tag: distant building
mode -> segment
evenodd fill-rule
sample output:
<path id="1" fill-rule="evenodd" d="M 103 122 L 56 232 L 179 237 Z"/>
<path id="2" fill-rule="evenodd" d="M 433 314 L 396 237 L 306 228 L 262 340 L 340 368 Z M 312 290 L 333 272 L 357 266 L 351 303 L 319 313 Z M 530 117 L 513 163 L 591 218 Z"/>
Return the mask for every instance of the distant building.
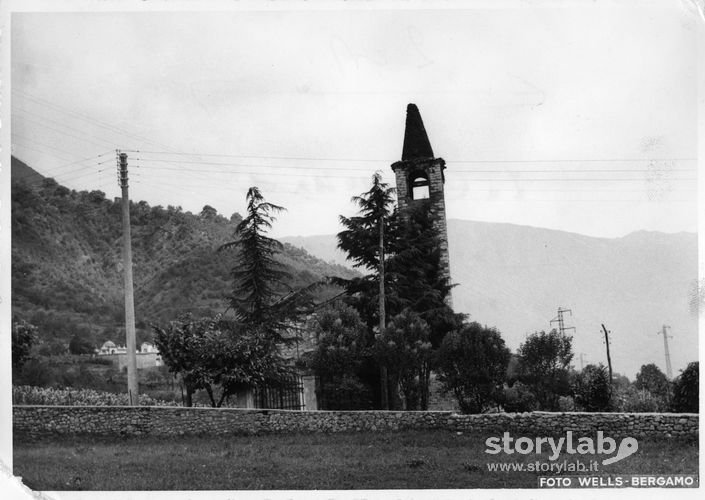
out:
<path id="1" fill-rule="evenodd" d="M 156 347 L 152 344 L 147 342 L 145 342 L 141 344 L 140 348 L 139 353 L 143 354 L 148 353 L 158 353 L 158 351 Z"/>
<path id="2" fill-rule="evenodd" d="M 126 354 L 127 351 L 125 346 L 116 346 L 116 344 L 109 340 L 108 340 L 95 352 L 99 355 L 103 355 Z"/>

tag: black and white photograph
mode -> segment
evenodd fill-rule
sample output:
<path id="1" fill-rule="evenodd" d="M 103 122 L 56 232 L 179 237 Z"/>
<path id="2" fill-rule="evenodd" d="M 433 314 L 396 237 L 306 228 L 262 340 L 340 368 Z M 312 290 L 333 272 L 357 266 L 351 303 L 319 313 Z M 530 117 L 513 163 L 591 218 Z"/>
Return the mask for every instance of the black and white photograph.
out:
<path id="1" fill-rule="evenodd" d="M 187 498 L 490 498 L 670 495 L 692 499 L 699 489 L 699 324 L 703 298 L 702 211 L 705 122 L 705 4 L 702 0 L 438 1 L 9 1 L 1 6 L 0 309 L 0 409 L 0 482 L 11 498 L 144 498 L 181 492 Z"/>

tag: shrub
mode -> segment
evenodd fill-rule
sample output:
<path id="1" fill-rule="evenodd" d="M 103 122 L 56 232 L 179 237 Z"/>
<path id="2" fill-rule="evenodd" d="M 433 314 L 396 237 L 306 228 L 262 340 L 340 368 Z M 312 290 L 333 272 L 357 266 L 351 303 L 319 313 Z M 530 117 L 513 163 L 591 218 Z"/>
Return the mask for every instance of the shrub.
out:
<path id="1" fill-rule="evenodd" d="M 569 365 L 573 358 L 572 347 L 572 337 L 563 334 L 554 329 L 549 332 L 537 332 L 528 336 L 525 342 L 521 344 L 518 350 L 519 359 L 518 378 L 525 384 L 529 386 L 536 397 L 542 410 L 555 411 L 558 407 L 558 397 L 572 394 L 569 379 Z"/>
<path id="2" fill-rule="evenodd" d="M 312 369 L 319 378 L 319 407 L 328 410 L 345 410 L 368 409 L 373 407 L 372 391 L 363 378 L 369 359 L 367 351 L 366 328 L 356 309 L 337 302 L 322 309 L 315 318 L 313 326 L 317 340 L 316 349 L 306 358 L 305 366 Z"/>
<path id="3" fill-rule="evenodd" d="M 564 412 L 572 412 L 576 410 L 575 399 L 571 396 L 561 396 L 558 401 L 558 405 L 559 411 Z"/>
<path id="4" fill-rule="evenodd" d="M 673 391 L 672 407 L 674 412 L 682 412 L 699 413 L 699 362 L 691 362 L 675 381 Z"/>
<path id="5" fill-rule="evenodd" d="M 602 365 L 591 365 L 585 367 L 577 376 L 573 384 L 573 388 L 575 395 L 575 400 L 581 410 L 592 412 L 599 412 L 610 411 L 611 391 L 611 386 L 608 374 L 606 368 Z"/>
<path id="6" fill-rule="evenodd" d="M 669 395 L 671 388 L 671 384 L 666 376 L 655 364 L 651 363 L 652 364 L 642 365 L 639 373 L 637 373 L 634 385 L 639 390 L 643 389 L 656 396 L 667 398 Z"/>
<path id="7" fill-rule="evenodd" d="M 438 351 L 438 377 L 446 391 L 452 392 L 458 401 L 461 410 L 465 413 L 479 413 L 502 402 L 503 386 L 510 357 L 510 353 L 498 331 L 473 322 L 466 326 L 459 332 L 451 332 L 445 336 Z"/>
<path id="8" fill-rule="evenodd" d="M 643 412 L 663 412 L 668 410 L 668 401 L 663 397 L 655 395 L 645 389 L 638 389 L 634 386 L 630 386 L 622 390 L 617 391 L 612 400 L 612 405 L 616 411 L 640 413 Z"/>
<path id="9" fill-rule="evenodd" d="M 129 406 L 129 399 L 126 393 L 117 394 L 89 389 L 62 389 L 28 386 L 13 386 L 12 400 L 15 405 L 59 405 L 82 406 Z M 174 401 L 166 401 L 156 400 L 145 394 L 140 394 L 138 403 L 142 406 L 178 406 Z"/>
<path id="10" fill-rule="evenodd" d="M 506 412 L 528 412 L 535 411 L 538 407 L 538 402 L 535 396 L 528 386 L 520 382 L 515 382 L 511 387 L 507 387 L 504 389 L 503 400 L 503 407 Z"/>
<path id="11" fill-rule="evenodd" d="M 397 381 L 404 397 L 405 409 L 410 410 L 427 409 L 428 393 L 432 347 L 430 340 L 430 327 L 419 315 L 406 308 L 402 313 L 394 316 L 382 333 L 377 335 L 373 349 L 381 366 L 387 366 L 390 380 Z"/>

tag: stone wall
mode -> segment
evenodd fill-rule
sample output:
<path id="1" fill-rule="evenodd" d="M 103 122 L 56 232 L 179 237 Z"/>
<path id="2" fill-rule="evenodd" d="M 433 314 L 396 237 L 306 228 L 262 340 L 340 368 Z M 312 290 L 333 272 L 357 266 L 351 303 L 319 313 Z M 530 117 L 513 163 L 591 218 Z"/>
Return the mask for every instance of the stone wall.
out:
<path id="1" fill-rule="evenodd" d="M 577 435 L 595 435 L 599 429 L 609 436 L 658 437 L 698 436 L 698 414 L 681 414 L 563 413 L 539 412 L 516 414 L 461 415 L 450 412 L 334 411 L 317 411 L 255 410 L 223 408 L 144 407 L 13 406 L 13 428 L 15 435 L 23 437 L 37 437 L 60 434 L 89 434 L 110 436 L 131 435 L 186 435 L 209 434 L 217 435 L 240 434 L 380 431 L 440 429 L 456 432 L 478 431 L 485 433 L 511 433 L 532 436 L 560 435 L 570 430 Z"/>

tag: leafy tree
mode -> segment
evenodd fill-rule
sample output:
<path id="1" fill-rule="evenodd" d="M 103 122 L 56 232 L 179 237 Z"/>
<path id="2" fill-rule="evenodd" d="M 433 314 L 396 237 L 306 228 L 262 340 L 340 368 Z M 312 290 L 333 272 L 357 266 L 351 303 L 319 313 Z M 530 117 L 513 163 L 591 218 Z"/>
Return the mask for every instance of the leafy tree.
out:
<path id="1" fill-rule="evenodd" d="M 30 357 L 33 345 L 37 342 L 38 336 L 38 331 L 35 326 L 20 319 L 14 319 L 12 326 L 12 365 L 13 373 L 18 373 L 24 364 Z"/>
<path id="2" fill-rule="evenodd" d="M 367 350 L 366 327 L 355 309 L 340 302 L 337 302 L 324 308 L 316 314 L 314 325 L 317 342 L 316 349 L 305 364 L 314 370 L 321 384 L 320 391 L 322 407 L 329 410 L 368 409 L 372 407 L 372 391 L 367 383 L 369 366 L 369 357 Z"/>
<path id="3" fill-rule="evenodd" d="M 380 363 L 388 368 L 390 380 L 394 381 L 392 388 L 398 384 L 405 399 L 405 408 L 408 410 L 427 409 L 431 358 L 433 353 L 430 341 L 430 330 L 427 323 L 417 314 L 407 308 L 392 319 L 381 334 L 377 334 L 374 346 L 375 354 Z M 389 398 L 393 404 L 395 398 Z"/>
<path id="4" fill-rule="evenodd" d="M 180 375 L 186 389 L 186 405 L 191 407 L 194 391 L 201 389 L 205 390 L 213 407 L 220 407 L 228 397 L 242 390 L 258 385 L 276 385 L 289 375 L 290 371 L 276 350 L 272 349 L 270 340 L 261 330 L 244 328 L 235 322 L 225 320 L 220 317 L 195 319 L 192 315 L 188 314 L 171 323 L 165 328 L 154 326 L 154 340 L 164 362 L 171 372 Z"/>
<path id="5" fill-rule="evenodd" d="M 671 384 L 665 374 L 654 364 L 650 363 L 651 364 L 642 365 L 639 372 L 637 374 L 634 384 L 637 389 L 642 390 L 646 390 L 656 396 L 664 398 L 668 398 L 671 388 Z"/>
<path id="6" fill-rule="evenodd" d="M 526 385 L 516 380 L 511 386 L 505 387 L 502 402 L 503 409 L 507 412 L 530 412 L 536 410 L 538 407 L 538 402 L 536 397 Z"/>
<path id="7" fill-rule="evenodd" d="M 438 362 L 439 378 L 446 390 L 454 394 L 462 411 L 466 413 L 480 413 L 492 405 L 502 401 L 503 388 L 510 356 L 510 352 L 500 334 L 495 328 L 488 328 L 473 321 L 458 332 L 451 332 L 445 336 L 438 352 Z"/>
<path id="8" fill-rule="evenodd" d="M 205 205 L 199 215 L 201 218 L 208 219 L 213 219 L 217 217 L 218 213 L 216 209 L 209 205 Z"/>
<path id="9" fill-rule="evenodd" d="M 598 365 L 588 364 L 576 377 L 573 384 L 573 388 L 575 395 L 575 401 L 583 410 L 591 412 L 599 412 L 610 411 L 611 397 L 611 386 L 608 373 L 605 367 L 601 364 Z"/>
<path id="10" fill-rule="evenodd" d="M 69 343 L 69 353 L 78 355 L 82 354 L 90 354 L 94 352 L 94 347 L 91 341 L 85 335 L 75 334 L 71 339 Z"/>
<path id="11" fill-rule="evenodd" d="M 613 390 L 619 390 L 624 389 L 632 385 L 632 384 L 628 377 L 622 374 L 615 372 L 613 375 L 612 384 Z"/>
<path id="12" fill-rule="evenodd" d="M 672 404 L 673 411 L 678 412 L 699 413 L 699 362 L 691 362 L 674 381 Z"/>
<path id="13" fill-rule="evenodd" d="M 520 345 L 518 352 L 520 360 L 519 367 L 519 380 L 528 386 L 537 398 L 541 409 L 555 411 L 558 407 L 558 400 L 561 395 L 570 395 L 569 366 L 573 358 L 572 347 L 572 337 L 563 335 L 554 329 L 547 333 L 543 331 L 529 335 L 525 342 Z"/>
<path id="14" fill-rule="evenodd" d="M 30 358 L 22 367 L 21 372 L 21 376 L 15 380 L 15 385 L 21 385 L 21 384 L 38 387 L 44 387 L 52 385 L 56 385 L 56 380 L 58 375 L 54 369 L 44 360 L 39 358 Z"/>
<path id="15" fill-rule="evenodd" d="M 382 254 L 380 258 L 380 231 L 384 236 L 390 235 L 395 221 L 393 217 L 394 209 L 394 196 L 395 189 L 382 181 L 381 173 L 377 172 L 373 175 L 371 188 L 361 195 L 352 197 L 351 201 L 360 208 L 359 215 L 351 217 L 340 216 L 340 222 L 346 229 L 337 235 L 339 248 L 347 253 L 348 259 L 352 261 L 354 267 L 363 267 L 372 272 L 378 271 L 383 260 L 388 251 L 390 238 L 386 237 L 383 241 Z"/>

